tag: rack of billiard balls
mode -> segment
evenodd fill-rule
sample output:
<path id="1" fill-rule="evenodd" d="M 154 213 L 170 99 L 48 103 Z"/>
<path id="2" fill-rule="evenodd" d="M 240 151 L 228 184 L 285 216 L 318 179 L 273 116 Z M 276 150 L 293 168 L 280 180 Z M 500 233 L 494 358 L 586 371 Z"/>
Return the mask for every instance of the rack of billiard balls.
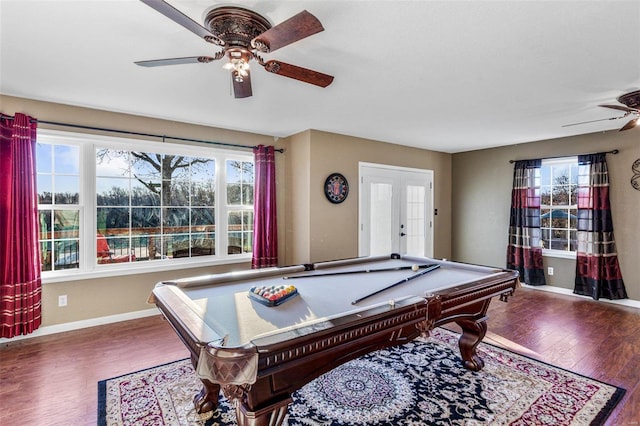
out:
<path id="1" fill-rule="evenodd" d="M 250 288 L 248 295 L 250 298 L 262 304 L 269 306 L 277 306 L 298 295 L 298 292 L 296 287 L 292 285 L 272 285 L 268 286 L 254 286 Z"/>

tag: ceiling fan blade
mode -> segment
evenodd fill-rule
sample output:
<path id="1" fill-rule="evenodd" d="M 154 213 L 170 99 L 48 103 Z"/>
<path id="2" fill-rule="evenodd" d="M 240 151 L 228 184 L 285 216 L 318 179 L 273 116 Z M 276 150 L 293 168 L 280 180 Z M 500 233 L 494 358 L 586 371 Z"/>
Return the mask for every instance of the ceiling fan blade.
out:
<path id="1" fill-rule="evenodd" d="M 235 98 L 244 98 L 252 96 L 252 89 L 250 75 L 250 71 L 246 69 L 247 75 L 243 77 L 243 81 L 241 82 L 236 81 L 235 77 L 232 72 L 231 75 L 233 86 L 234 94 Z"/>
<path id="2" fill-rule="evenodd" d="M 632 112 L 633 110 L 625 106 L 611 105 L 598 105 L 599 107 L 603 107 L 608 108 L 615 109 L 627 112 Z"/>
<path id="3" fill-rule="evenodd" d="M 324 30 L 323 26 L 317 18 L 306 10 L 303 11 L 283 22 L 273 27 L 256 37 L 252 41 L 252 45 L 259 50 L 265 52 L 272 52 L 280 48 Z"/>
<path id="4" fill-rule="evenodd" d="M 202 38 L 206 41 L 212 43 L 222 46 L 225 43 L 205 28 L 163 0 L 139 0 L 154 9 L 168 18 L 181 25 L 185 28 Z"/>
<path id="5" fill-rule="evenodd" d="M 297 66 L 274 60 L 270 60 L 263 64 L 267 71 L 273 73 L 322 87 L 326 87 L 331 84 L 334 78 L 333 76 Z"/>
<path id="6" fill-rule="evenodd" d="M 193 57 L 171 58 L 166 59 L 152 60 L 141 61 L 133 62 L 137 65 L 147 67 L 151 67 L 171 65 L 185 64 L 198 63 L 208 63 L 221 58 L 205 56 L 195 56 Z"/>
<path id="7" fill-rule="evenodd" d="M 640 118 L 635 118 L 631 120 L 622 127 L 619 131 L 623 131 L 628 130 L 637 126 L 638 125 L 639 125 L 638 121 Z"/>

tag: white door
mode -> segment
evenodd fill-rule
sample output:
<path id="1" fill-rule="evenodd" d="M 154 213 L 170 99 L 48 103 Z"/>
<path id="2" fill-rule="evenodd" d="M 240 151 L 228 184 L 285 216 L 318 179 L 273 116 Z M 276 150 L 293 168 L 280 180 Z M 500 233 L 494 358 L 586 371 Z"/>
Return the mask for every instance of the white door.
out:
<path id="1" fill-rule="evenodd" d="M 433 208 L 433 172 L 428 170 L 412 169 L 365 163 L 360 163 L 360 187 L 359 212 L 360 218 L 359 241 L 359 255 L 364 256 L 394 253 L 398 253 L 429 257 L 433 256 Z"/>

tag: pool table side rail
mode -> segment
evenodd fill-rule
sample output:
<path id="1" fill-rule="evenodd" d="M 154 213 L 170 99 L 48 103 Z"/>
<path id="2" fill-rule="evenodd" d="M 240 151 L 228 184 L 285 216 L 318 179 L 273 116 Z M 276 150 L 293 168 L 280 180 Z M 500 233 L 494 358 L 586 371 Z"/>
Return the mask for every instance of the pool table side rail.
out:
<path id="1" fill-rule="evenodd" d="M 155 287 L 149 299 L 149 303 L 154 303 L 170 324 L 179 337 L 191 352 L 191 356 L 197 358 L 200 354 L 201 350 L 209 343 L 213 342 L 222 346 L 225 341 L 225 335 L 214 330 L 201 320 L 203 317 L 197 306 L 180 290 L 175 287 L 177 286 L 158 283 Z"/>
<path id="2" fill-rule="evenodd" d="M 464 317 L 483 321 L 486 308 L 493 297 L 513 293 L 518 284 L 518 272 L 503 270 L 478 281 L 428 295 L 423 299 L 419 297 L 408 298 L 404 302 L 404 306 L 411 306 L 412 311 L 399 314 L 395 311 L 403 301 L 396 301 L 396 306 L 391 310 L 388 305 L 381 305 L 353 314 L 331 319 L 331 326 L 323 331 L 321 325 L 314 325 L 313 333 L 305 333 L 296 339 L 287 338 L 287 332 L 253 340 L 260 354 L 259 363 L 259 371 L 267 374 L 273 369 L 300 356 L 312 356 L 315 351 L 319 352 L 345 340 L 353 340 L 358 343 L 343 354 L 333 353 L 342 362 L 373 350 L 395 345 L 410 341 L 434 327 Z M 382 341 L 378 341 L 374 338 L 367 342 L 368 333 L 388 333 Z M 324 368 L 320 368 L 308 374 L 314 375 Z M 398 319 L 391 319 L 390 315 L 398 315 Z M 342 328 L 344 324 L 352 327 Z M 433 323 L 428 324 L 431 318 Z"/>
<path id="3" fill-rule="evenodd" d="M 434 294 L 441 295 L 443 307 L 442 305 L 443 318 L 448 318 L 444 314 L 449 310 L 451 306 L 455 306 L 457 309 L 482 300 L 490 300 L 494 297 L 498 296 L 504 300 L 515 292 L 516 288 L 520 287 L 519 275 L 518 271 L 507 269 L 460 262 L 454 262 L 442 259 L 430 259 L 435 262 L 439 263 L 443 269 L 449 268 L 463 268 L 471 270 L 486 272 L 488 275 L 481 279 L 474 279 L 467 282 L 460 283 L 454 287 L 436 289 L 432 292 L 427 293 L 426 295 Z M 413 261 L 422 261 L 425 259 L 418 257 L 406 256 L 402 256 L 402 260 Z M 435 325 L 440 325 L 447 321 L 440 321 Z M 472 292 L 468 291 L 472 288 Z"/>
<path id="4" fill-rule="evenodd" d="M 442 296 L 444 300 L 450 299 L 462 296 L 468 293 L 471 288 L 475 294 L 485 289 L 490 289 L 494 291 L 489 293 L 483 298 L 490 298 L 504 293 L 508 289 L 514 290 L 519 286 L 518 273 L 517 271 L 504 270 L 499 272 L 493 273 L 482 278 L 464 282 L 452 287 L 447 287 L 434 290 L 433 293 Z"/>
<path id="5" fill-rule="evenodd" d="M 352 265 L 362 263 L 369 263 L 388 260 L 391 259 L 400 259 L 403 257 L 398 254 L 390 254 L 392 255 L 369 256 L 327 261 L 313 263 L 311 266 L 313 270 L 318 270 L 337 267 L 344 266 Z M 424 262 L 424 258 L 420 260 Z"/>
<path id="6" fill-rule="evenodd" d="M 263 278 L 283 274 L 291 274 L 308 270 L 313 266 L 310 265 L 294 265 L 296 266 L 278 267 L 274 267 L 259 269 L 243 270 L 224 273 L 190 277 L 170 281 L 162 282 L 162 284 L 169 285 L 174 285 L 180 288 L 187 288 L 223 284 L 232 282 L 247 281 L 259 278 Z"/>
<path id="7" fill-rule="evenodd" d="M 423 262 L 427 260 L 437 263 L 444 267 L 482 271 L 489 273 L 493 273 L 507 271 L 511 271 L 516 272 L 516 271 L 499 267 L 483 265 L 472 263 L 455 261 L 444 259 L 419 257 L 408 255 L 396 255 L 400 257 L 391 257 L 404 260 L 405 261 L 414 263 Z"/>
<path id="8" fill-rule="evenodd" d="M 420 335 L 426 336 L 440 314 L 440 304 L 438 295 L 427 299 L 416 297 L 405 299 L 392 307 L 380 305 L 365 311 L 333 319 L 331 325 L 300 336 L 294 339 L 273 339 L 253 341 L 259 352 L 257 381 L 252 385 L 248 395 L 251 405 L 260 406 L 266 402 L 259 400 L 259 395 L 269 395 L 274 399 L 282 398 L 309 382 L 339 365 L 373 351 L 410 342 Z"/>
<path id="9" fill-rule="evenodd" d="M 442 315 L 435 325 L 438 326 L 464 318 L 472 319 L 478 321 L 485 319 L 485 314 L 489 304 L 494 297 L 498 297 L 505 302 L 509 296 L 513 295 L 515 291 L 519 286 L 518 273 L 514 271 L 504 270 L 504 272 L 497 273 L 478 281 L 470 286 L 457 287 L 438 291 L 437 293 L 441 298 L 441 309 Z M 473 312 L 472 306 L 477 306 L 477 311 Z"/>

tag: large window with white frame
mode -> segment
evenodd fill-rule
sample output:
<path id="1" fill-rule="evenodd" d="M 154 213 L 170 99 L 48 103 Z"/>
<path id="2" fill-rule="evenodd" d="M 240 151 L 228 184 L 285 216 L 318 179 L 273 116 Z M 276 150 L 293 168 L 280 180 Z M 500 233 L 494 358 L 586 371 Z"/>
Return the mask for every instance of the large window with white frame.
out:
<path id="1" fill-rule="evenodd" d="M 163 143 L 99 136 L 39 130 L 36 161 L 41 254 L 43 277 L 124 269 L 133 271 L 157 266 L 161 262 L 170 262 L 173 266 L 193 264 L 199 260 L 229 260 L 249 257 L 252 249 L 253 233 L 253 189 L 254 177 L 253 156 L 245 152 L 208 147 Z"/>
<path id="2" fill-rule="evenodd" d="M 542 161 L 541 172 L 541 211 L 540 209 L 543 253 L 553 256 L 573 256 L 576 250 L 577 204 L 578 164 L 577 157 L 565 157 L 563 158 L 547 159 Z"/>

